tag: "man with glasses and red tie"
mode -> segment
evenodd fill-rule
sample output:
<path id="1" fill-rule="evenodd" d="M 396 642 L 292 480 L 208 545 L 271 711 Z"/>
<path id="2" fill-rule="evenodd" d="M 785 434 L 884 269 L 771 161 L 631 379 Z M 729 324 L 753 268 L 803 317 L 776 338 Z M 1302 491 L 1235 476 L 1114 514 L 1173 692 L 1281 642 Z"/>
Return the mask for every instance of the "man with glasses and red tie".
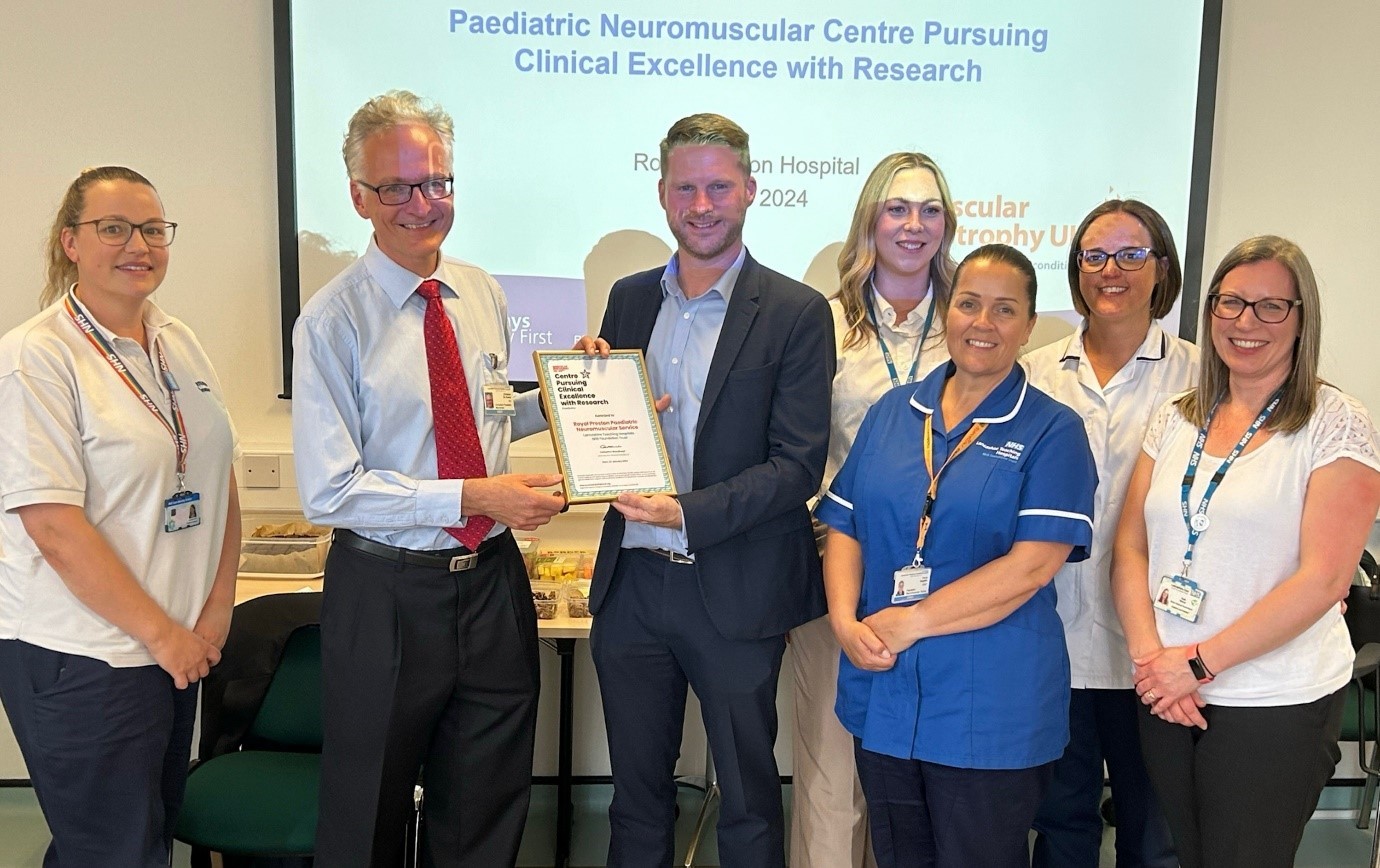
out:
<path id="1" fill-rule="evenodd" d="M 507 381 L 508 334 L 506 300 L 493 278 L 473 265 L 445 257 L 439 250 L 453 223 L 452 120 L 441 108 L 405 91 L 392 91 L 368 101 L 350 120 L 343 148 L 353 205 L 375 230 L 367 251 L 310 299 L 294 327 L 293 424 L 297 478 L 307 518 L 337 528 L 326 568 L 322 621 L 324 739 L 316 857 L 331 868 L 400 865 L 414 786 L 424 766 L 428 865 L 489 867 L 514 864 L 527 813 L 539 678 L 535 619 L 524 567 L 509 528 L 530 530 L 544 524 L 564 506 L 557 475 L 507 474 L 509 440 L 546 428 L 535 400 L 515 400 Z"/>

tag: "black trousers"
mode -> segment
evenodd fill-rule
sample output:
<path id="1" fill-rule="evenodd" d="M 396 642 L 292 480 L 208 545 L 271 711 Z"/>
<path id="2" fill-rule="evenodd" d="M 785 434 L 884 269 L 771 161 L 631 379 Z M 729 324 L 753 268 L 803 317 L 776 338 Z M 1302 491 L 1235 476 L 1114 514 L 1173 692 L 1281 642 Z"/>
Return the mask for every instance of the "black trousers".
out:
<path id="1" fill-rule="evenodd" d="M 321 616 L 323 663 L 323 749 L 316 863 L 324 868 L 377 868 L 400 865 L 419 769 L 423 769 L 425 834 L 423 865 L 492 868 L 514 863 L 527 816 L 539 678 L 535 613 L 522 560 L 509 533 L 470 571 L 458 573 L 403 564 L 338 545 L 328 555 Z"/>
<path id="2" fill-rule="evenodd" d="M 1207 706 L 1201 710 L 1208 724 L 1206 731 L 1165 722 L 1141 706 L 1140 731 L 1146 765 L 1172 833 L 1182 868 L 1286 868 L 1291 867 L 1307 822 L 1340 757 L 1338 745 L 1344 701 L 1344 690 L 1308 704 L 1271 707 Z"/>
<path id="3" fill-rule="evenodd" d="M 614 790 L 610 813 L 611 840 L 607 865 L 617 868 L 662 868 L 673 860 L 675 795 L 674 770 L 682 738 L 688 683 L 699 699 L 722 797 L 718 823 L 720 865 L 765 868 L 784 866 L 784 829 L 780 781 L 773 751 L 777 730 L 775 699 L 785 636 L 756 640 L 731 640 L 720 635 L 709 620 L 693 565 L 679 565 L 638 548 L 621 551 L 611 587 L 593 627 L 590 644 L 603 700 Z"/>
<path id="4" fill-rule="evenodd" d="M 0 694 L 53 839 L 44 857 L 44 868 L 167 868 L 173 832 L 184 795 L 196 709 L 196 687 L 177 690 L 170 676 L 157 666 L 117 668 L 89 657 L 61 653 L 17 640 L 0 640 Z"/>

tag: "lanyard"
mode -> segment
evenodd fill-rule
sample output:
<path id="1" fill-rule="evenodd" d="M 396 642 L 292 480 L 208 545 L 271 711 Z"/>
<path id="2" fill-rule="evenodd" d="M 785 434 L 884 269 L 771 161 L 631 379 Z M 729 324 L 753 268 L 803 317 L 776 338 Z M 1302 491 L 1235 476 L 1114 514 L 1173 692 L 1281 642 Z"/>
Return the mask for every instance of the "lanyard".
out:
<path id="1" fill-rule="evenodd" d="M 879 345 L 894 388 L 902 385 L 895 367 L 890 350 L 881 334 L 881 329 L 876 315 L 871 294 L 876 291 L 875 284 L 869 280 L 869 292 L 864 294 L 868 316 L 876 332 Z M 932 299 L 924 322 L 921 335 L 916 347 L 906 383 L 914 383 L 923 346 L 929 335 L 934 315 L 934 304 Z"/>
<path id="2" fill-rule="evenodd" d="M 159 421 L 172 437 L 176 452 L 177 492 L 183 491 L 189 447 L 184 420 L 180 410 L 171 372 L 160 345 L 155 341 L 154 348 L 160 370 L 169 388 L 169 397 L 172 414 L 171 421 L 167 418 L 125 364 L 109 341 L 102 335 L 76 300 L 74 293 L 69 291 L 64 301 L 66 311 L 72 321 L 121 379 L 127 387 Z"/>
<path id="3" fill-rule="evenodd" d="M 923 456 L 926 470 L 930 477 L 923 513 L 919 525 L 914 566 L 920 566 L 922 559 L 921 554 L 932 519 L 933 506 L 936 500 L 940 476 L 954 460 L 971 446 L 986 429 L 987 423 L 973 423 L 941 467 L 936 473 L 933 464 L 933 413 L 926 418 L 923 442 Z"/>
<path id="4" fill-rule="evenodd" d="M 1245 449 L 1276 408 L 1282 397 L 1282 391 L 1277 391 L 1212 476 L 1196 511 L 1190 511 L 1189 499 L 1191 488 L 1194 483 L 1209 429 L 1217 408 L 1215 404 L 1204 425 L 1199 431 L 1181 484 L 1181 512 L 1188 531 L 1188 542 L 1183 561 L 1183 577 L 1187 578 L 1192 563 L 1194 548 L 1201 535 L 1209 526 L 1207 512 L 1211 499 L 1233 463 Z"/>

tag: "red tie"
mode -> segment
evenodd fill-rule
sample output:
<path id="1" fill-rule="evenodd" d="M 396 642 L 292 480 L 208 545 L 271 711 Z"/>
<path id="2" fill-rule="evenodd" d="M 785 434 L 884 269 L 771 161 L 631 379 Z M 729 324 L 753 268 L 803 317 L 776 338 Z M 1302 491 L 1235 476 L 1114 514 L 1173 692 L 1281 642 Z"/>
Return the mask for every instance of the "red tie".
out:
<path id="1" fill-rule="evenodd" d="M 416 291 L 427 303 L 424 321 L 424 336 L 429 377 L 437 456 L 438 478 L 445 479 L 487 477 L 487 471 L 474 417 L 466 378 L 459 354 L 455 335 L 440 298 L 440 282 L 426 279 Z M 447 532 L 469 549 L 476 550 L 496 522 L 486 515 L 470 515 L 463 528 L 446 528 Z"/>

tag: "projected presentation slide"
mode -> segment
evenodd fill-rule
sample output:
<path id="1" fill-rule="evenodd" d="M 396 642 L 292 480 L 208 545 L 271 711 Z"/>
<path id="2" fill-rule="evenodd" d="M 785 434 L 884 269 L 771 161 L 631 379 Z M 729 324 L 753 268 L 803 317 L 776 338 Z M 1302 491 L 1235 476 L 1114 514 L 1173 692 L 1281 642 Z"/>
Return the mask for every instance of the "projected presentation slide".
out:
<path id="1" fill-rule="evenodd" d="M 984 243 L 1005 242 L 1024 250 L 1040 269 L 1040 311 L 1070 310 L 1066 273 L 1069 239 L 1085 212 L 1108 197 L 1141 198 L 1165 214 L 1182 252 L 1186 244 L 1203 10 L 1202 1 L 1123 4 L 1089 0 L 976 0 L 939 4 L 820 0 L 671 3 L 571 0 L 547 7 L 482 0 L 450 4 L 407 0 L 291 0 L 292 105 L 301 298 L 305 299 L 366 248 L 371 228 L 351 208 L 340 148 L 348 118 L 366 98 L 402 87 L 441 103 L 455 119 L 455 223 L 444 251 L 494 273 L 509 299 L 512 380 L 531 380 L 531 349 L 566 349 L 578 335 L 597 331 L 610 283 L 634 271 L 666 264 L 674 243 L 657 200 L 660 140 L 675 119 L 703 110 L 725 114 L 747 129 L 758 190 L 743 235 L 758 261 L 830 294 L 837 285 L 836 259 L 863 181 L 880 158 L 900 149 L 925 152 L 944 169 L 960 215 L 955 257 Z"/>

